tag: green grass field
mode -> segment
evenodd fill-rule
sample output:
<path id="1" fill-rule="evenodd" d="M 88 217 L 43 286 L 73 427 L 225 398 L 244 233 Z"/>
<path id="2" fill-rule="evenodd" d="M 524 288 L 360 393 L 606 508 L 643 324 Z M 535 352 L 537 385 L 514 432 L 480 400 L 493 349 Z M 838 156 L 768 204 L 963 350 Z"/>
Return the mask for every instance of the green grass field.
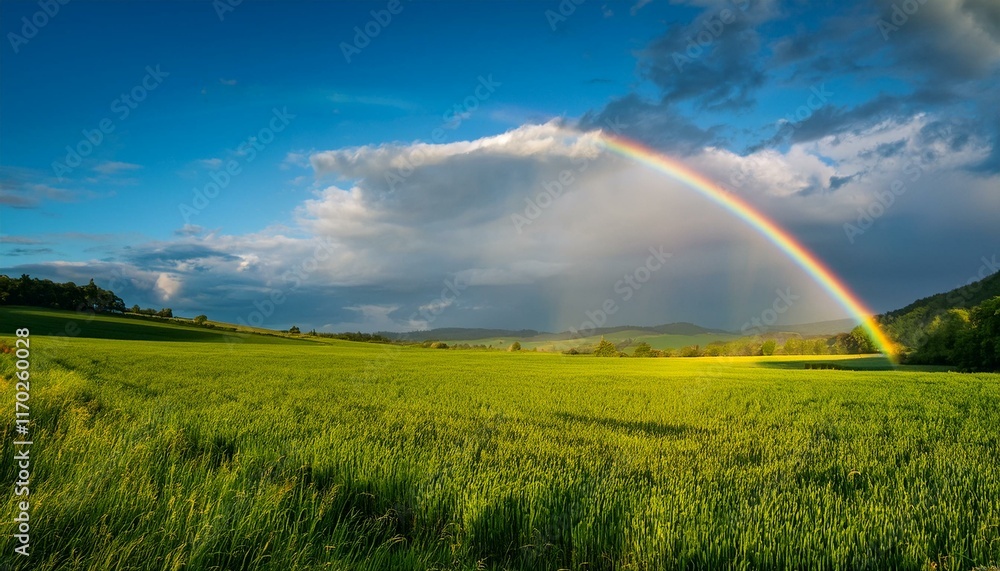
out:
<path id="1" fill-rule="evenodd" d="M 0 536 L 0 568 L 15 570 L 211 570 L 644 569 L 972 569 L 1000 562 L 1000 375 L 894 370 L 806 370 L 809 358 L 606 359 L 551 354 L 435 350 L 333 341 L 321 343 L 262 337 L 234 344 L 188 337 L 218 333 L 112 318 L 90 322 L 71 340 L 41 335 L 68 316 L 42 311 L 30 316 L 4 311 L 2 340 L 13 346 L 13 330 L 31 319 L 31 558 L 13 555 L 12 531 Z M 0 481 L 15 481 L 14 355 L 0 355 Z M 878 367 L 872 359 L 822 356 L 816 362 Z M 9 530 L 16 511 L 12 494 L 0 515 Z M 126 335 L 158 340 L 96 339 Z"/>

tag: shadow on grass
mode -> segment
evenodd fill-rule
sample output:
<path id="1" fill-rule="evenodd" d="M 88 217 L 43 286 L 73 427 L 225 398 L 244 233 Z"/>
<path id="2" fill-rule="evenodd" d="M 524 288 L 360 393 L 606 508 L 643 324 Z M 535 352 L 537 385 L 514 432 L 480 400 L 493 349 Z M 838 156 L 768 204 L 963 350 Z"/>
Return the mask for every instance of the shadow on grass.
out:
<path id="1" fill-rule="evenodd" d="M 778 361 L 762 360 L 756 363 L 759 367 L 782 369 L 825 369 L 855 371 L 894 370 L 899 367 L 883 356 L 859 357 L 858 358 L 830 360 L 826 361 L 816 357 L 791 360 L 782 360 Z"/>
<path id="2" fill-rule="evenodd" d="M 236 342 L 257 343 L 297 343 L 302 340 L 269 335 L 254 334 L 221 328 L 209 328 L 197 325 L 144 317 L 103 314 L 95 314 L 19 306 L 2 306 L 0 310 L 0 317 L 6 322 L 15 323 L 19 327 L 29 327 L 33 336 L 58 336 L 118 340 L 199 342 L 220 343 Z"/>
<path id="3" fill-rule="evenodd" d="M 954 368 L 944 366 L 922 365 L 901 365 L 892 363 L 886 356 L 868 356 L 859 358 L 831 360 L 827 361 L 817 358 L 775 361 L 762 360 L 755 364 L 764 368 L 787 369 L 832 370 L 843 371 L 893 371 L 897 370 L 913 372 L 947 372 L 954 371 Z"/>
<path id="4" fill-rule="evenodd" d="M 651 421 L 637 421 L 621 419 L 606 418 L 566 412 L 557 412 L 554 416 L 564 421 L 583 423 L 631 433 L 642 433 L 649 436 L 660 437 L 681 438 L 701 434 L 708 434 L 709 430 L 685 424 L 674 424 Z"/>

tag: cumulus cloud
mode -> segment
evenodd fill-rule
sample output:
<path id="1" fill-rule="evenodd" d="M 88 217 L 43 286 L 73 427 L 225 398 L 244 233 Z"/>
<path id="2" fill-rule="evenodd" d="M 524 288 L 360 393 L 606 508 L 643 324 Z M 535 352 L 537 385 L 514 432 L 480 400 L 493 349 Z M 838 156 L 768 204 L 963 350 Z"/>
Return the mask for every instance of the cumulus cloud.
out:
<path id="1" fill-rule="evenodd" d="M 156 289 L 160 292 L 161 299 L 165 302 L 170 301 L 173 296 L 181 289 L 182 283 L 178 277 L 165 273 L 160 273 L 155 284 Z"/>
<path id="2" fill-rule="evenodd" d="M 806 300 L 783 317 L 789 322 L 839 318 L 844 313 L 796 267 L 734 217 L 668 177 L 602 149 L 597 130 L 579 131 L 557 121 L 523 126 L 503 134 L 447 144 L 401 143 L 317 151 L 308 158 L 323 186 L 295 210 L 293 227 L 272 227 L 247 235 L 229 235 L 186 226 L 173 241 L 138 243 L 121 249 L 112 260 L 86 264 L 17 266 L 77 281 L 93 275 L 117 274 L 127 300 L 252 321 L 256 311 L 265 325 L 381 330 L 463 325 L 550 329 L 577 327 L 610 298 L 616 309 L 610 323 L 696 321 L 710 326 L 737 327 L 773 302 L 775 288 L 791 287 Z M 932 264 L 957 258 L 955 248 L 973 250 L 998 210 L 997 179 L 968 174 L 966 167 L 990 153 L 989 139 L 970 135 L 939 116 L 917 114 L 774 149 L 763 149 L 744 155 L 713 145 L 689 149 L 685 161 L 791 229 L 878 304 L 892 302 L 865 288 L 865 277 L 882 268 L 887 258 L 870 253 L 893 251 L 892 264 Z M 907 189 L 863 236 L 864 249 L 846 240 L 843 228 L 900 177 Z M 674 254 L 639 288 L 621 284 L 648 260 L 652 247 Z M 928 211 L 948 213 L 931 234 L 926 232 Z M 904 170 L 907 164 L 918 165 L 920 176 L 912 181 Z M 900 235 L 910 240 L 910 247 L 898 251 Z M 947 248 L 931 236 L 950 236 Z"/>

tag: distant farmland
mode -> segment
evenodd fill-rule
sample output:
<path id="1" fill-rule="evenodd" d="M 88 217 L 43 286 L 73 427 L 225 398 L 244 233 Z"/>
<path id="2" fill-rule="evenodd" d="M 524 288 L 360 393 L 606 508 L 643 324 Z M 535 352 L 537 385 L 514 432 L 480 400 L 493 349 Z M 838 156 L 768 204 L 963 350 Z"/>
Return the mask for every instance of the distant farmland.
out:
<path id="1" fill-rule="evenodd" d="M 603 337 L 616 344 L 621 344 L 628 339 L 634 343 L 643 342 L 649 343 L 654 349 L 675 349 L 692 345 L 706 345 L 714 341 L 726 341 L 735 339 L 739 336 L 722 333 L 707 333 L 692 335 L 654 334 L 641 330 L 627 330 L 605 335 Z M 444 340 L 450 345 L 459 344 L 482 345 L 505 348 L 515 341 L 519 341 L 524 349 L 538 349 L 544 351 L 561 351 L 566 349 L 596 345 L 602 337 L 598 335 L 566 339 L 549 334 L 525 339 L 513 336 L 496 337 L 471 340 Z"/>

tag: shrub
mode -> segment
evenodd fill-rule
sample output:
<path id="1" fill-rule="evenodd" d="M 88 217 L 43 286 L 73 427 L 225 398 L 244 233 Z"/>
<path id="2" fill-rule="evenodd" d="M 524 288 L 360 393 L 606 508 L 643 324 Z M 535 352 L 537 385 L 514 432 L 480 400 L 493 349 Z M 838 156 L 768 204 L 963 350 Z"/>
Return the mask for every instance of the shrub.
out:
<path id="1" fill-rule="evenodd" d="M 443 342 L 437 341 L 430 344 L 428 348 L 435 349 L 448 349 L 448 345 Z"/>
<path id="2" fill-rule="evenodd" d="M 598 357 L 616 357 L 620 355 L 614 343 L 606 340 L 602 336 L 601 340 L 594 351 L 594 355 Z"/>
<path id="3" fill-rule="evenodd" d="M 653 357 L 653 350 L 649 343 L 643 342 L 639 342 L 635 347 L 633 351 L 633 357 Z"/>
<path id="4" fill-rule="evenodd" d="M 520 351 L 521 349 L 521 344 L 517 341 L 513 342 L 508 348 L 508 351 L 513 352 Z"/>
<path id="5" fill-rule="evenodd" d="M 704 355 L 699 345 L 693 345 L 684 347 L 679 350 L 678 356 L 683 357 L 698 357 Z"/>
<path id="6" fill-rule="evenodd" d="M 764 341 L 761 347 L 762 354 L 766 356 L 772 356 L 775 351 L 777 346 L 777 342 L 773 339 L 769 339 Z"/>
<path id="7" fill-rule="evenodd" d="M 207 321 L 208 319 L 206 315 L 202 314 L 193 318 L 193 322 L 198 325 L 204 325 Z"/>

